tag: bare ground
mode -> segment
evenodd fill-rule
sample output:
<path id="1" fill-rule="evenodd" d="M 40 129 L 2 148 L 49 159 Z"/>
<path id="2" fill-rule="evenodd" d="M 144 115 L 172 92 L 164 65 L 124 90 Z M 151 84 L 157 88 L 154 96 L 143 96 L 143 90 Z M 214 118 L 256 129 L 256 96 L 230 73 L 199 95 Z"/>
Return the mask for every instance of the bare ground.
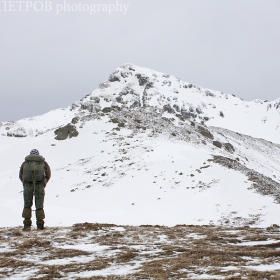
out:
<path id="1" fill-rule="evenodd" d="M 274 225 L 268 228 L 242 227 L 208 226 L 178 225 L 173 227 L 142 225 L 144 226 L 121 226 L 106 224 L 97 224 L 86 223 L 82 224 L 76 224 L 71 227 L 47 228 L 43 231 L 38 231 L 34 229 L 30 232 L 22 232 L 20 227 L 14 228 L 0 228 L 0 279 L 7 279 L 136 279 L 255 279 L 280 279 L 280 231 L 278 226 Z"/>

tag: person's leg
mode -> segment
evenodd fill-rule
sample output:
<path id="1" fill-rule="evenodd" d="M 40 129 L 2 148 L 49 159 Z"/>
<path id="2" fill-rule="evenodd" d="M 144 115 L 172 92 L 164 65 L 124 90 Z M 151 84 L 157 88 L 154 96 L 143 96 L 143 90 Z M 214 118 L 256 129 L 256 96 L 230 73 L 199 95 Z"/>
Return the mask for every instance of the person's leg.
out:
<path id="1" fill-rule="evenodd" d="M 31 210 L 33 203 L 33 196 L 34 188 L 32 183 L 26 182 L 23 185 L 23 190 L 24 204 L 24 208 L 22 214 L 23 219 L 24 217 L 23 225 L 24 223 L 24 230 L 30 230 L 31 225 L 32 223 L 31 218 L 32 214 L 32 210 Z"/>
<path id="2" fill-rule="evenodd" d="M 38 183 L 36 184 L 35 193 L 35 203 L 36 209 L 37 229 L 44 229 L 44 220 L 45 216 L 44 209 L 44 198 L 45 194 L 44 185 L 43 183 Z"/>

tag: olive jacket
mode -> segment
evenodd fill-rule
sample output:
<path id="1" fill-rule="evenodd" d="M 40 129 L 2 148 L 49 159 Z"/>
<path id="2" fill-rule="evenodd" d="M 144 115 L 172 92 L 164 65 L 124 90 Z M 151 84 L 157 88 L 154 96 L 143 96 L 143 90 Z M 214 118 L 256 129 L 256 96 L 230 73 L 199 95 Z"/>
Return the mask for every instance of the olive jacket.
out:
<path id="1" fill-rule="evenodd" d="M 45 186 L 46 186 L 51 177 L 51 171 L 50 167 L 46 161 L 45 162 L 45 172 L 43 181 L 44 185 Z M 24 183 L 23 178 L 23 168 L 24 162 L 23 162 L 20 168 L 19 175 L 19 179 L 20 179 L 22 183 Z"/>

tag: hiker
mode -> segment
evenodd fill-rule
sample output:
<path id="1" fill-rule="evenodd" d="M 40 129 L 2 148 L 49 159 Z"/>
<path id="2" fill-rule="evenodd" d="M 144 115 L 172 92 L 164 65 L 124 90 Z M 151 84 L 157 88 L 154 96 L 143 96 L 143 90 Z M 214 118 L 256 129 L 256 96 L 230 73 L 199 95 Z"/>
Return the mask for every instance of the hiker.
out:
<path id="1" fill-rule="evenodd" d="M 32 222 L 31 219 L 32 214 L 33 196 L 34 194 L 35 198 L 36 216 L 37 222 L 36 222 L 38 230 L 44 230 L 44 220 L 45 216 L 44 209 L 44 204 L 45 188 L 51 176 L 51 171 L 49 165 L 41 155 L 39 155 L 39 151 L 37 149 L 33 149 L 28 156 L 25 157 L 25 161 L 22 163 L 19 174 L 19 177 L 23 184 L 24 207 L 22 215 L 24 219 L 23 223 L 24 225 L 23 231 L 30 231 Z"/>

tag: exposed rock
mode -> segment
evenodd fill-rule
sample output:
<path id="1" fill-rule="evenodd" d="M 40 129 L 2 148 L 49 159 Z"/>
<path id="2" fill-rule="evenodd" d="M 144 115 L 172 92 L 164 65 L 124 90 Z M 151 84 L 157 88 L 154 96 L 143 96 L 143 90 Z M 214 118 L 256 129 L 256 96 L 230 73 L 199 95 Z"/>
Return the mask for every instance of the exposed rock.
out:
<path id="1" fill-rule="evenodd" d="M 185 109 L 181 109 L 181 113 L 183 118 L 191 118 L 191 113 L 189 112 Z"/>
<path id="2" fill-rule="evenodd" d="M 204 136 L 212 140 L 214 139 L 214 137 L 212 133 L 206 128 L 201 126 L 198 126 L 197 131 Z"/>
<path id="3" fill-rule="evenodd" d="M 92 96 L 91 98 L 90 96 L 90 100 L 91 100 L 96 103 L 99 103 L 100 101 L 100 97 L 96 96 Z"/>
<path id="4" fill-rule="evenodd" d="M 182 121 L 185 121 L 185 118 L 180 114 L 176 114 L 176 117 Z"/>
<path id="5" fill-rule="evenodd" d="M 154 83 L 152 82 L 147 82 L 145 89 L 146 90 L 154 87 Z"/>
<path id="6" fill-rule="evenodd" d="M 197 117 L 197 114 L 193 113 L 190 113 L 190 117 L 195 118 Z"/>
<path id="7" fill-rule="evenodd" d="M 109 102 L 113 101 L 112 100 L 112 96 L 110 95 L 104 95 L 103 97 L 104 101 Z"/>
<path id="8" fill-rule="evenodd" d="M 103 89 L 110 87 L 110 85 L 107 81 L 103 81 L 105 82 L 100 83 L 98 87 L 98 88 Z"/>
<path id="9" fill-rule="evenodd" d="M 136 74 L 137 79 L 138 77 L 139 85 L 142 86 L 144 85 L 148 82 L 149 78 L 148 77 L 138 73 L 139 74 Z"/>
<path id="10" fill-rule="evenodd" d="M 213 141 L 213 145 L 219 148 L 223 147 L 222 146 L 222 143 L 218 141 Z"/>
<path id="11" fill-rule="evenodd" d="M 208 90 L 206 90 L 205 93 L 206 97 L 207 96 L 215 97 L 215 95 Z"/>
<path id="12" fill-rule="evenodd" d="M 141 105 L 140 101 L 134 101 L 130 107 L 132 108 L 137 107 L 141 107 Z"/>
<path id="13" fill-rule="evenodd" d="M 204 112 L 200 109 L 202 108 L 196 108 L 196 112 L 199 114 L 202 114 Z"/>
<path id="14" fill-rule="evenodd" d="M 103 114 L 104 113 L 108 113 L 112 111 L 112 108 L 110 107 L 106 107 L 102 109 Z"/>
<path id="15" fill-rule="evenodd" d="M 142 97 L 143 107 L 148 107 L 149 106 L 148 101 L 147 95 L 145 94 L 144 93 Z"/>
<path id="16" fill-rule="evenodd" d="M 114 118 L 110 120 L 114 123 L 118 123 L 119 122 L 117 118 Z"/>
<path id="17" fill-rule="evenodd" d="M 172 83 L 170 83 L 172 82 L 168 80 L 164 80 L 163 83 L 163 85 L 168 85 L 170 87 Z"/>
<path id="18" fill-rule="evenodd" d="M 70 111 L 75 110 L 77 108 L 79 108 L 79 105 L 75 103 L 74 102 L 71 106 Z"/>
<path id="19" fill-rule="evenodd" d="M 222 111 L 220 111 L 219 114 L 221 117 L 224 117 L 224 115 Z"/>
<path id="20" fill-rule="evenodd" d="M 173 108 L 178 112 L 180 112 L 180 108 L 179 105 L 175 104 L 174 103 Z"/>
<path id="21" fill-rule="evenodd" d="M 175 113 L 175 110 L 169 105 L 171 104 L 167 104 L 163 106 L 163 111 L 167 111 L 169 113 Z"/>
<path id="22" fill-rule="evenodd" d="M 25 128 L 21 127 L 19 128 L 16 129 L 16 130 L 9 132 L 7 132 L 7 136 L 10 137 L 26 137 L 27 135 Z"/>
<path id="23" fill-rule="evenodd" d="M 111 106 L 112 110 L 119 111 L 121 111 L 121 107 L 120 107 L 116 105 L 113 105 Z"/>
<path id="24" fill-rule="evenodd" d="M 228 152 L 233 153 L 235 152 L 235 149 L 232 144 L 228 143 L 224 143 L 224 147 Z"/>
<path id="25" fill-rule="evenodd" d="M 119 71 L 117 71 L 113 72 L 109 77 L 108 80 L 111 82 L 116 82 L 116 81 L 120 82 L 121 80 L 119 76 Z"/>
<path id="26" fill-rule="evenodd" d="M 216 155 L 214 156 L 213 157 L 213 162 L 217 163 L 230 169 L 233 169 L 241 172 L 247 176 L 249 180 L 253 182 L 252 187 L 255 191 L 263 195 L 267 195 L 273 197 L 278 204 L 280 203 L 280 185 L 279 183 L 264 175 L 254 170 L 248 168 L 240 163 L 236 160 L 221 156 Z"/>
<path id="27" fill-rule="evenodd" d="M 74 117 L 71 122 L 73 124 L 79 123 L 77 122 L 81 119 L 78 117 Z"/>
<path id="28" fill-rule="evenodd" d="M 123 102 L 123 98 L 121 96 L 117 96 L 116 99 L 116 100 L 118 103 L 122 103 Z"/>
<path id="29" fill-rule="evenodd" d="M 121 75 L 123 78 L 128 78 L 126 77 L 132 76 L 132 73 L 127 71 L 123 71 L 122 70 Z"/>
<path id="30" fill-rule="evenodd" d="M 89 101 L 87 102 L 86 102 L 82 104 L 81 105 L 81 109 L 83 110 L 87 110 L 92 113 L 94 112 L 98 112 L 102 110 L 101 109 L 100 105 L 94 102 L 90 101 Z"/>
<path id="31" fill-rule="evenodd" d="M 192 88 L 193 86 L 193 85 L 189 83 L 190 84 L 185 84 L 184 83 L 183 88 Z"/>
<path id="32" fill-rule="evenodd" d="M 142 98 L 143 106 L 144 107 L 148 107 L 149 105 L 149 100 L 151 99 L 150 95 L 149 90 L 152 86 L 152 84 L 148 83 L 145 88 L 143 92 Z"/>
<path id="33" fill-rule="evenodd" d="M 140 95 L 136 92 L 134 90 L 130 85 L 126 86 L 119 94 L 120 96 L 125 95 L 126 95 L 130 94 L 139 96 Z"/>
<path id="34" fill-rule="evenodd" d="M 79 133 L 76 129 L 76 126 L 72 124 L 69 124 L 56 130 L 54 132 L 57 136 L 54 138 L 57 140 L 64 140 L 68 138 L 77 137 Z"/>

